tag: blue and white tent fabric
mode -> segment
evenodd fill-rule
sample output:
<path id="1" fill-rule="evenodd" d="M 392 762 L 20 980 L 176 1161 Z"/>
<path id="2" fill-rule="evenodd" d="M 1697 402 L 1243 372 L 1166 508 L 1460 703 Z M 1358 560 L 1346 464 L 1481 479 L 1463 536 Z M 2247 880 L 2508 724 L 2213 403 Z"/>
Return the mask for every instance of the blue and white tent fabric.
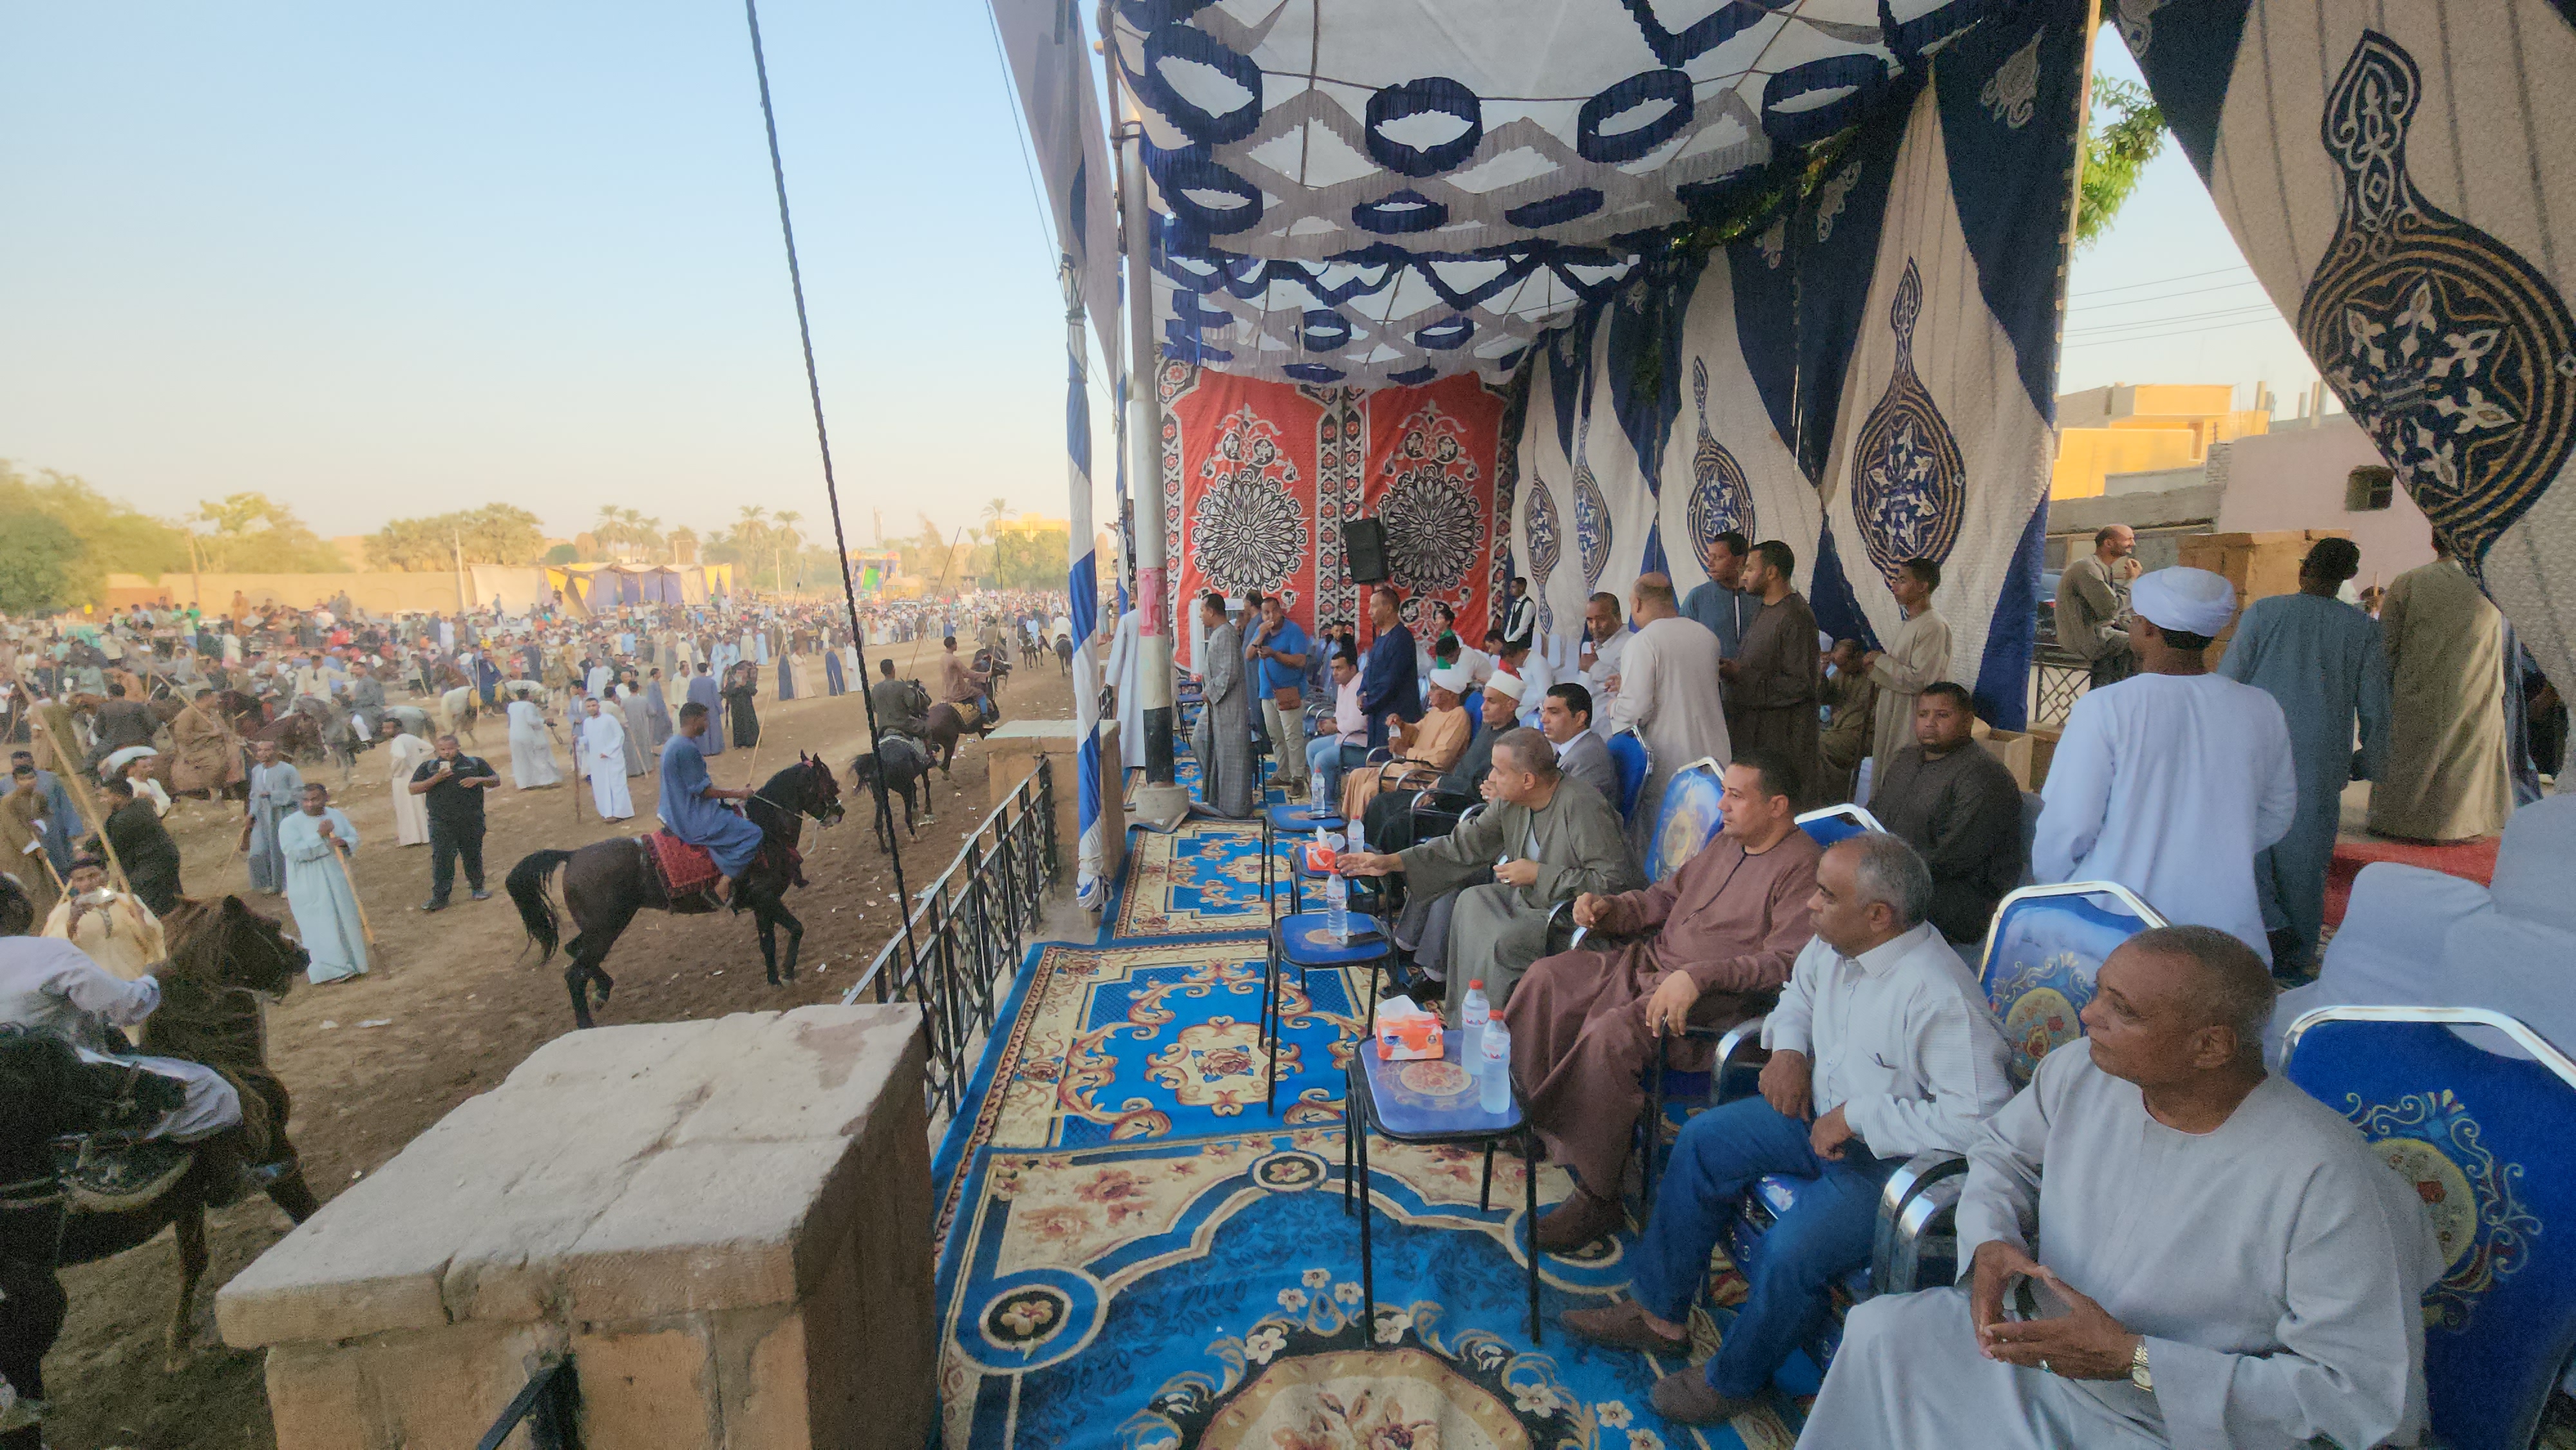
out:
<path id="1" fill-rule="evenodd" d="M 2260 280 L 2347 409 L 2562 690 L 2576 683 L 2576 418 L 2576 167 L 2576 110 L 2565 91 L 2576 70 L 2576 3 L 2506 0 L 2466 7 L 2437 0 L 2162 0 L 2109 0 L 2104 16 L 2118 23 L 2167 119 Z"/>
<path id="2" fill-rule="evenodd" d="M 2022 723 L 2053 434 L 2054 381 L 2085 38 L 2081 4 L 2029 4 L 1958 36 L 1891 90 L 1884 109 L 1834 154 L 1805 196 L 1706 254 L 1649 253 L 1625 285 L 1547 339 L 1529 374 L 1511 547 L 1543 602 L 1541 628 L 1566 637 L 1580 629 L 1584 596 L 1656 569 L 1684 592 L 1707 579 L 1707 551 L 1722 531 L 1786 541 L 1798 556 L 1796 579 L 1828 632 L 1879 644 L 1902 619 L 1886 581 L 1907 558 L 1932 556 L 1946 572 L 1937 603 L 1954 628 L 1953 677 L 1975 690 L 1989 721 Z"/>

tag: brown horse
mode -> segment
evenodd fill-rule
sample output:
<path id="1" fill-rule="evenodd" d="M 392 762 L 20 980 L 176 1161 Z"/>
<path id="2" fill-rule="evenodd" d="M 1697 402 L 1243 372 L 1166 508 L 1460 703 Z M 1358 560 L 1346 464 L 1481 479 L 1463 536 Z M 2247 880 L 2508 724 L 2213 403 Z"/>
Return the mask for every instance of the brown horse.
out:
<path id="1" fill-rule="evenodd" d="M 145 1024 L 144 1053 L 198 1062 L 223 1074 L 239 1091 L 244 1113 L 243 1154 L 267 1195 L 298 1224 L 318 1208 L 286 1129 L 290 1107 L 288 1091 L 266 1065 L 263 996 L 285 994 L 308 955 L 273 922 L 229 895 L 218 901 L 184 900 L 163 918 L 171 955 L 159 978 L 164 999 Z M 119 1211 L 70 1211 L 61 1222 L 58 1265 L 84 1264 L 145 1244 L 167 1226 L 174 1229 L 181 1274 L 180 1291 L 167 1335 L 168 1368 L 178 1369 L 190 1347 L 198 1288 L 208 1265 L 205 1213 L 228 1199 L 241 1165 L 228 1154 L 197 1152 L 180 1175 L 148 1203 Z"/>

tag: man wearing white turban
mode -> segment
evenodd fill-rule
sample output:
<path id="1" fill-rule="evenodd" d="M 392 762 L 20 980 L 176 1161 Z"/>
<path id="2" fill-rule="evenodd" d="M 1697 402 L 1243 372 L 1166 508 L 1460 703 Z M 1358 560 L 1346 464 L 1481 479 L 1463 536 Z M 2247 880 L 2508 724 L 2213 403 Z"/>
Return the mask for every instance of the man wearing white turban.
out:
<path id="1" fill-rule="evenodd" d="M 2220 575 L 2190 567 L 2144 574 L 2131 590 L 2139 674 L 2087 692 L 2072 709 L 2048 774 L 2031 865 L 2039 882 L 2106 880 L 2130 887 L 2173 924 L 2208 925 L 2232 934 L 2270 961 L 2269 945 L 2254 880 L 2255 855 L 2285 837 L 2297 813 L 2298 789 L 2285 714 L 2268 692 L 2208 672 L 2204 652 L 2236 612 L 2234 590 Z"/>

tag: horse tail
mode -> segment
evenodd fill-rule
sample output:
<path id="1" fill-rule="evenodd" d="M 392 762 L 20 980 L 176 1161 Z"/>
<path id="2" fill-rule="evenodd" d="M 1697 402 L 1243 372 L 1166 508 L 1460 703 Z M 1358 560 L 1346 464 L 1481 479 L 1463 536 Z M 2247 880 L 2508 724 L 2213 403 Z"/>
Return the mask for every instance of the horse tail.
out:
<path id="1" fill-rule="evenodd" d="M 539 966 L 550 960 L 559 947 L 559 918 L 548 889 L 550 877 L 573 858 L 573 852 L 543 848 L 523 858 L 507 875 L 505 887 L 520 915 L 529 940 L 540 948 Z"/>

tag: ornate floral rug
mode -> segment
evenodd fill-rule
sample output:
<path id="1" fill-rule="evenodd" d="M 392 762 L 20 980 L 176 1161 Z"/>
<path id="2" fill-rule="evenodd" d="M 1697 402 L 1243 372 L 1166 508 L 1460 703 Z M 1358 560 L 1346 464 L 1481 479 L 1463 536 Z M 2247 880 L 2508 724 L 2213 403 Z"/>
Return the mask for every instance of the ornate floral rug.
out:
<path id="1" fill-rule="evenodd" d="M 1133 834 L 1114 916 L 1115 937 L 1126 938 L 1257 932 L 1264 930 L 1261 876 L 1261 831 L 1258 822 L 1187 821 L 1170 834 L 1139 830 Z M 1285 850 L 1279 854 L 1271 911 L 1285 916 L 1290 908 Z"/>
<path id="2" fill-rule="evenodd" d="M 1007 1026 L 993 1040 L 942 1153 L 942 1175 L 979 1149 L 1085 1147 L 1120 1141 L 1231 1132 L 1265 1121 L 1266 1053 L 1257 1040 L 1265 947 L 1257 940 L 1093 946 L 1047 945 L 1034 949 L 998 1019 Z M 1276 1095 L 1279 1122 L 1298 1125 L 1336 1122 L 1350 1046 L 1365 1023 L 1366 972 L 1313 971 L 1302 985 L 1293 969 L 1284 973 L 1281 1046 Z"/>
<path id="3" fill-rule="evenodd" d="M 1203 1446 L 1270 1450 L 1396 1450 L 1400 1447 L 1548 1447 L 1552 1450 L 1662 1450 L 1668 1446 L 1785 1450 L 1794 1442 L 1794 1399 L 1705 1431 L 1665 1424 L 1649 1407 L 1652 1379 L 1679 1365 L 1572 1343 L 1552 1318 L 1624 1284 L 1627 1238 L 1582 1257 L 1542 1261 L 1545 1345 L 1533 1348 L 1526 1331 L 1521 1167 L 1512 1156 L 1496 1160 L 1491 1211 L 1478 1209 L 1479 1153 L 1372 1141 L 1376 1304 L 1363 1314 L 1356 1220 L 1344 1213 L 1341 1128 L 1266 1126 L 1255 1132 L 1043 1152 L 983 1150 L 964 1179 L 961 1209 L 947 1238 L 940 1282 L 944 1432 L 948 1450 L 1161 1450 Z M 1560 1170 L 1542 1165 L 1542 1203 L 1568 1191 Z M 1694 1361 L 1714 1347 L 1715 1326 L 1702 1313 Z"/>

